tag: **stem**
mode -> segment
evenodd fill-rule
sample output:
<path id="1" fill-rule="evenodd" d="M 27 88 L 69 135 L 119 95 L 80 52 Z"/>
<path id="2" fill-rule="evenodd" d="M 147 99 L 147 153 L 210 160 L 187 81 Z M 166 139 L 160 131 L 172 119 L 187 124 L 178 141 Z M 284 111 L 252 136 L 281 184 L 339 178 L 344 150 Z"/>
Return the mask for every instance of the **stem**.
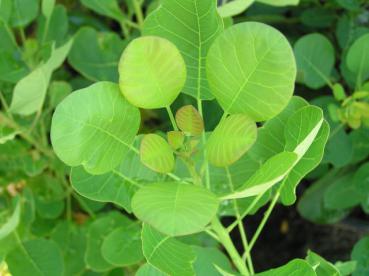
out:
<path id="1" fill-rule="evenodd" d="M 121 21 L 120 24 L 120 26 L 122 30 L 124 37 L 128 39 L 130 36 L 129 31 L 126 25 L 126 21 Z"/>
<path id="2" fill-rule="evenodd" d="M 205 184 L 206 188 L 210 190 L 211 186 L 210 185 L 210 179 L 209 166 L 208 161 L 206 157 L 206 130 L 204 130 L 202 134 L 202 139 L 203 153 L 205 172 Z M 203 118 L 203 115 L 202 102 L 200 98 L 198 98 L 197 103 L 199 112 L 201 117 Z"/>
<path id="3" fill-rule="evenodd" d="M 236 216 L 237 222 L 238 227 L 241 238 L 242 243 L 244 250 L 245 255 L 246 253 L 246 258 L 251 275 L 252 274 L 254 274 L 254 270 L 252 261 L 249 249 L 248 240 L 247 242 L 246 232 L 241 218 L 238 204 L 236 198 L 234 201 L 233 199 L 234 208 Z M 230 175 L 229 167 L 225 168 L 230 187 L 230 188 L 232 192 L 234 191 L 234 187 L 231 174 Z"/>
<path id="4" fill-rule="evenodd" d="M 246 276 L 250 275 L 250 274 L 245 264 L 239 254 L 235 248 L 229 235 L 225 228 L 222 225 L 220 221 L 216 218 L 212 221 L 212 227 L 215 232 L 217 235 L 220 242 L 224 247 L 232 260 L 234 264 L 241 274 Z"/>
<path id="5" fill-rule="evenodd" d="M 166 109 L 168 113 L 170 120 L 174 130 L 177 131 L 178 131 L 178 129 L 174 116 L 170 107 L 171 106 L 167 106 Z"/>
<path id="6" fill-rule="evenodd" d="M 137 0 L 133 0 L 133 5 L 135 12 L 138 24 L 140 28 L 141 29 L 142 29 L 144 21 L 144 18 L 141 7 Z"/>

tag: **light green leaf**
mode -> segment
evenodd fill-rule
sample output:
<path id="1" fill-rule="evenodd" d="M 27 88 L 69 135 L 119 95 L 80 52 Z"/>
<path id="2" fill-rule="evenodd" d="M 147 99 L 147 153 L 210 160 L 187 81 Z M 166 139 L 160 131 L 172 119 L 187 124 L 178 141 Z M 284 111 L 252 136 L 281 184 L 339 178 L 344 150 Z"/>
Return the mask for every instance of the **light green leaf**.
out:
<path id="1" fill-rule="evenodd" d="M 37 17 L 39 10 L 39 1 L 37 0 L 13 0 L 12 3 L 12 12 L 10 17 L 9 22 L 12 27 L 23 27 L 27 25 L 33 21 Z"/>
<path id="2" fill-rule="evenodd" d="M 258 2 L 265 4 L 279 7 L 286 6 L 291 6 L 289 5 L 295 6 L 299 4 L 300 0 L 255 0 Z"/>
<path id="3" fill-rule="evenodd" d="M 43 15 L 47 18 L 51 18 L 50 17 L 52 14 L 55 4 L 55 0 L 42 0 L 42 5 L 41 7 Z"/>
<path id="4" fill-rule="evenodd" d="M 72 187 L 81 195 L 95 201 L 106 202 L 111 202 L 123 208 L 128 212 L 132 212 L 131 205 L 131 199 L 137 190 L 136 182 L 153 182 L 159 180 L 160 175 L 145 167 L 141 162 L 138 154 L 134 151 L 130 150 L 125 157 L 121 164 L 110 172 L 102 175 L 92 175 L 88 173 L 81 167 L 72 168 L 71 175 L 71 179 Z M 135 145 L 139 144 L 141 140 L 140 137 L 135 140 Z"/>
<path id="5" fill-rule="evenodd" d="M 311 88 L 316 89 L 320 88 L 327 84 L 330 78 L 333 68 L 335 62 L 334 49 L 330 41 L 324 36 L 317 33 L 309 34 L 302 37 L 295 43 L 294 48 L 297 63 L 298 73 L 298 80 Z"/>
<path id="6" fill-rule="evenodd" d="M 4 23 L 8 23 L 9 19 L 11 15 L 12 5 L 13 0 L 3 0 L 1 1 L 0 2 L 0 18 Z"/>
<path id="7" fill-rule="evenodd" d="M 140 148 L 140 154 L 141 162 L 146 166 L 154 171 L 161 173 L 167 173 L 171 172 L 174 168 L 175 162 L 173 151 L 168 143 L 160 136 L 156 134 L 146 134 L 142 140 Z"/>
<path id="8" fill-rule="evenodd" d="M 349 49 L 347 55 L 346 60 L 349 70 L 356 74 L 357 85 L 361 85 L 363 82 L 369 78 L 369 53 L 368 49 L 369 39 L 369 34 L 365 34 L 356 40 Z"/>
<path id="9" fill-rule="evenodd" d="M 9 141 L 14 140 L 14 139 L 20 132 L 6 126 L 0 126 L 0 144 L 4 144 Z M 2 115 L 1 113 L 0 115 Z"/>
<path id="10" fill-rule="evenodd" d="M 106 236 L 104 240 L 101 248 L 102 252 L 102 256 L 109 262 L 119 267 L 130 266 L 141 262 L 144 258 L 142 250 L 141 233 L 141 228 L 139 224 L 134 224 L 129 227 L 124 226 L 116 229 Z"/>
<path id="11" fill-rule="evenodd" d="M 167 276 L 167 275 L 148 263 L 145 264 L 139 268 L 135 275 L 136 276 Z"/>
<path id="12" fill-rule="evenodd" d="M 37 239 L 33 240 L 30 240 L 20 244 L 6 256 L 6 262 L 8 265 L 11 275 L 18 276 L 30 275 L 41 276 L 62 276 L 64 271 L 63 259 L 60 251 L 55 242 L 43 239 Z"/>
<path id="13" fill-rule="evenodd" d="M 118 85 L 107 82 L 100 82 L 86 88 L 76 91 L 67 97 L 56 109 L 53 117 L 51 129 L 51 138 L 54 150 L 58 157 L 69 166 L 76 166 L 83 165 L 86 170 L 92 174 L 103 174 L 115 168 L 123 159 L 131 147 L 140 124 L 140 115 L 138 109 L 132 106 L 124 99 L 119 90 Z"/>
<path id="14" fill-rule="evenodd" d="M 273 28 L 261 23 L 249 22 L 232 26 L 216 39 L 209 52 L 206 65 L 209 84 L 212 92 L 226 113 L 234 114 L 239 113 L 245 114 L 255 121 L 264 121 L 275 116 L 283 110 L 287 105 L 293 93 L 296 73 L 296 69 L 294 57 L 292 50 L 287 40 L 280 32 Z"/>
<path id="15" fill-rule="evenodd" d="M 184 142 L 185 136 L 183 132 L 179 131 L 169 131 L 167 134 L 167 139 L 169 144 L 172 148 L 172 149 L 176 150 L 182 147 Z"/>
<path id="16" fill-rule="evenodd" d="M 294 259 L 287 264 L 278 268 L 272 269 L 265 272 L 259 273 L 255 275 L 258 276 L 289 276 L 293 275 L 304 276 L 317 276 L 317 275 L 312 267 L 305 261 L 301 259 Z"/>
<path id="17" fill-rule="evenodd" d="M 204 188 L 197 186 L 175 182 L 164 182 L 160 183 L 151 184 L 139 190 L 132 199 L 132 208 L 135 215 L 141 220 L 154 227 L 161 232 L 171 236 L 188 235 L 202 231 L 207 224 L 211 221 L 216 214 L 218 207 L 219 201 L 213 194 Z"/>
<path id="18" fill-rule="evenodd" d="M 96 220 L 90 225 L 88 230 L 87 237 L 87 247 L 85 257 L 85 261 L 88 267 L 95 271 L 100 272 L 108 271 L 114 267 L 114 265 L 110 263 L 103 257 L 101 249 L 105 238 L 115 229 L 119 227 L 128 227 L 133 224 L 129 219 L 117 212 L 111 212 Z"/>
<path id="19" fill-rule="evenodd" d="M 317 275 L 318 276 L 341 276 L 341 275 L 337 268 L 332 264 L 317 254 L 309 250 L 307 255 L 306 260 L 314 269 Z"/>
<path id="20" fill-rule="evenodd" d="M 52 73 L 55 70 L 62 65 L 72 45 L 73 40 L 69 40 L 66 44 L 54 50 L 47 62 L 37 68 L 28 75 L 19 81 L 14 88 L 12 101 L 10 107 L 12 113 L 23 115 L 30 115 L 41 109 L 45 99 L 47 90 Z"/>
<path id="21" fill-rule="evenodd" d="M 97 13 L 101 15 L 109 17 L 121 23 L 125 18 L 124 14 L 122 13 L 121 9 L 118 4 L 117 0 L 103 0 L 105 1 L 97 0 L 81 0 L 82 4 Z"/>
<path id="22" fill-rule="evenodd" d="M 257 137 L 257 127 L 254 121 L 251 120 L 248 116 L 241 114 L 233 114 L 221 121 L 210 136 L 206 145 L 206 150 L 207 158 L 212 165 L 219 167 L 227 167 L 241 158 L 254 143 Z"/>
<path id="23" fill-rule="evenodd" d="M 223 23 L 221 18 L 217 13 L 216 0 L 183 0 L 179 1 L 167 0 L 163 0 L 159 8 L 150 14 L 145 20 L 143 32 L 144 35 L 153 35 L 165 38 L 175 44 L 180 51 L 185 61 L 187 68 L 187 80 L 183 92 L 196 98 L 207 99 L 212 99 L 213 97 L 208 86 L 205 69 L 205 59 L 209 49 L 215 38 L 223 31 Z"/>
<path id="24" fill-rule="evenodd" d="M 195 275 L 192 265 L 196 257 L 195 253 L 191 247 L 173 238 L 160 233 L 153 228 L 146 224 L 144 224 L 142 232 L 143 253 L 148 263 L 163 272 L 170 275 L 193 276 Z"/>
<path id="25" fill-rule="evenodd" d="M 219 249 L 213 248 L 206 248 L 195 246 L 193 246 L 193 249 L 196 253 L 197 257 L 193 265 L 195 271 L 197 276 L 206 276 L 210 275 L 215 276 L 223 276 L 218 272 L 220 268 L 226 271 L 232 271 L 232 267 L 228 259 Z"/>
<path id="26" fill-rule="evenodd" d="M 297 153 L 289 152 L 283 152 L 274 156 L 265 162 L 246 183 L 233 193 L 223 197 L 222 199 L 233 199 L 249 197 L 258 195 L 263 193 L 284 179 L 292 169 L 296 163 L 298 159 Z"/>
<path id="27" fill-rule="evenodd" d="M 181 130 L 185 133 L 189 135 L 197 136 L 201 135 L 204 130 L 204 124 L 203 119 L 199 112 L 191 105 L 187 105 L 182 107 L 176 112 L 176 114 L 175 118 L 178 128 Z"/>
<path id="28" fill-rule="evenodd" d="M 176 46 L 169 41 L 159 37 L 146 36 L 133 40 L 127 47 L 124 52 L 119 63 L 119 84 L 122 92 L 129 102 L 136 106 L 141 108 L 152 109 L 167 107 L 176 99 L 184 85 L 186 80 L 186 69 L 184 61 Z"/>
<path id="29" fill-rule="evenodd" d="M 68 60 L 72 67 L 88 79 L 94 81 L 107 81 L 118 82 L 118 72 L 117 70 L 119 59 L 126 44 L 126 42 L 121 40 L 117 34 L 113 33 L 99 33 L 95 30 L 89 27 L 83 27 L 76 34 L 73 46 L 68 57 Z"/>
<path id="30" fill-rule="evenodd" d="M 15 201 L 15 208 L 12 214 L 9 218 L 4 224 L 0 225 L 0 240 L 4 239 L 5 238 L 11 233 L 15 230 L 18 225 L 20 221 L 21 204 L 21 200 L 18 196 Z"/>
<path id="31" fill-rule="evenodd" d="M 242 13 L 256 1 L 254 0 L 236 0 L 229 2 L 219 7 L 218 6 L 218 11 L 221 17 L 225 18 L 230 17 L 241 14 Z"/>

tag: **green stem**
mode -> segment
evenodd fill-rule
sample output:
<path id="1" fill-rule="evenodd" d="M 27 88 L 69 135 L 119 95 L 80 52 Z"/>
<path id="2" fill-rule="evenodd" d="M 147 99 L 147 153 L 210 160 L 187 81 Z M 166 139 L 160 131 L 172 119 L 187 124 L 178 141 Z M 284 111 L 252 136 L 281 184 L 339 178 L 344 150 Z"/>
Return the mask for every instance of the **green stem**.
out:
<path id="1" fill-rule="evenodd" d="M 243 261 L 241 257 L 234 246 L 230 237 L 228 233 L 221 223 L 216 217 L 212 222 L 212 228 L 217 235 L 220 242 L 222 244 L 232 260 L 234 264 L 240 273 L 247 276 L 250 275 L 245 263 Z"/>
<path id="2" fill-rule="evenodd" d="M 237 222 L 238 227 L 241 238 L 241 239 L 245 254 L 246 254 L 246 258 L 251 275 L 252 274 L 254 274 L 254 270 L 252 260 L 249 249 L 248 240 L 247 242 L 246 232 L 241 218 L 238 204 L 236 198 L 234 201 L 233 199 L 234 208 L 236 216 Z M 231 191 L 233 192 L 234 191 L 234 187 L 231 174 L 230 175 L 229 167 L 225 168 L 227 176 Z"/>
<path id="3" fill-rule="evenodd" d="M 123 34 L 126 39 L 129 39 L 130 35 L 129 31 L 126 25 L 126 21 L 122 21 L 121 23 L 120 21 L 120 26 L 122 30 Z"/>
<path id="4" fill-rule="evenodd" d="M 135 12 L 138 24 L 140 28 L 141 29 L 142 29 L 144 21 L 144 18 L 141 7 L 137 0 L 133 0 L 133 5 Z"/>
<path id="5" fill-rule="evenodd" d="M 172 125 L 174 130 L 177 131 L 178 131 L 178 129 L 174 116 L 170 107 L 171 106 L 167 106 L 166 109 L 170 119 Z"/>

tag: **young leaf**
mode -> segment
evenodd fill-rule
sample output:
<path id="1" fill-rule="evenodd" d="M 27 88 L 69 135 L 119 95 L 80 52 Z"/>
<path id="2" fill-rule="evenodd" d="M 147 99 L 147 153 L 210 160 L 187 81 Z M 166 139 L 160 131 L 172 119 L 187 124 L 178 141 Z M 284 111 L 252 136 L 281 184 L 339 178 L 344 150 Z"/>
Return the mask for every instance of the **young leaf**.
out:
<path id="1" fill-rule="evenodd" d="M 162 233 L 172 236 L 188 235 L 202 231 L 207 224 L 211 221 L 216 214 L 219 202 L 215 195 L 204 188 L 197 186 L 175 182 L 163 182 L 149 185 L 139 190 L 132 199 L 132 208 L 135 215 L 141 220 L 154 227 Z"/>
<path id="2" fill-rule="evenodd" d="M 184 142 L 184 137 L 185 139 L 184 133 L 180 131 L 171 131 L 167 133 L 167 137 L 169 145 L 173 148 L 172 149 L 176 150 L 182 147 Z"/>
<path id="3" fill-rule="evenodd" d="M 294 57 L 292 50 L 287 40 L 280 32 L 273 28 L 261 23 L 251 22 L 247 22 L 230 27 L 220 36 L 216 40 L 211 47 L 208 54 L 206 67 L 209 84 L 212 92 L 226 113 L 234 114 L 239 113 L 245 114 L 255 121 L 264 121 L 275 116 L 285 108 L 291 98 L 294 88 L 294 84 L 296 73 L 296 69 Z"/>
<path id="4" fill-rule="evenodd" d="M 207 142 L 206 147 L 207 158 L 212 165 L 219 167 L 226 167 L 232 164 L 242 157 L 253 144 L 256 140 L 257 134 L 257 128 L 255 122 L 251 120 L 248 116 L 241 114 L 234 114 L 236 115 L 231 115 L 219 123 L 219 124 L 210 136 Z"/>
<path id="5" fill-rule="evenodd" d="M 85 257 L 86 264 L 95 271 L 100 272 L 108 271 L 114 267 L 114 265 L 110 263 L 103 257 L 101 249 L 105 238 L 115 229 L 119 227 L 128 227 L 133 224 L 130 220 L 117 212 L 112 212 L 94 221 L 89 227 L 87 235 L 87 247 Z"/>
<path id="6" fill-rule="evenodd" d="M 146 134 L 142 140 L 140 148 L 140 154 L 141 162 L 146 166 L 154 171 L 161 173 L 167 173 L 171 172 L 174 168 L 175 162 L 173 151 L 170 147 L 168 143 L 160 136 L 155 134 Z"/>
<path id="7" fill-rule="evenodd" d="M 196 98 L 209 99 L 213 98 L 207 83 L 205 68 L 205 59 L 209 49 L 215 38 L 223 31 L 223 23 L 221 18 L 217 13 L 216 1 L 212 0 L 183 0 L 179 1 L 163 0 L 158 9 L 153 12 L 146 18 L 143 31 L 144 35 L 153 35 L 165 38 L 175 44 L 180 51 L 185 61 L 187 68 L 187 80 L 183 92 Z"/>
<path id="8" fill-rule="evenodd" d="M 117 22 L 121 23 L 125 18 L 124 14 L 122 13 L 121 9 L 118 4 L 117 0 L 106 0 L 102 1 L 98 0 L 81 0 L 82 4 L 97 13 L 101 15 L 109 17 L 116 20 Z"/>
<path id="9" fill-rule="evenodd" d="M 108 81 L 117 82 L 119 77 L 118 76 L 117 67 L 120 56 L 127 42 L 121 40 L 117 34 L 113 33 L 99 33 L 90 27 L 82 27 L 76 34 L 74 43 L 69 55 L 68 60 L 72 67 L 88 79 L 94 81 Z"/>
<path id="10" fill-rule="evenodd" d="M 181 108 L 177 111 L 175 119 L 176 119 L 177 125 L 179 129 L 183 131 L 183 132 L 193 136 L 197 136 L 201 135 L 204 130 L 204 124 L 203 119 L 197 110 L 191 105 L 188 105 Z"/>
<path id="11" fill-rule="evenodd" d="M 301 259 L 294 259 L 285 265 L 278 268 L 272 269 L 265 272 L 259 273 L 258 272 L 257 276 L 287 276 L 291 275 L 308 276 L 315 276 L 317 275 L 314 270 L 312 266 L 307 262 Z"/>
<path id="12" fill-rule="evenodd" d="M 138 109 L 130 105 L 122 96 L 117 85 L 107 82 L 100 82 L 84 89 L 76 91 L 63 100 L 56 109 L 53 117 L 51 129 L 51 138 L 54 150 L 58 157 L 69 166 L 76 166 L 83 165 L 86 170 L 92 174 L 103 174 L 115 168 L 124 158 L 130 149 L 140 124 L 140 115 Z"/>
<path id="13" fill-rule="evenodd" d="M 349 49 L 347 55 L 346 60 L 349 70 L 356 74 L 357 85 L 361 85 L 365 80 L 369 78 L 369 54 L 368 50 L 369 38 L 369 33 L 358 38 Z"/>
<path id="14" fill-rule="evenodd" d="M 184 85 L 186 80 L 186 69 L 184 61 L 180 53 L 173 43 L 163 38 L 150 36 L 148 37 L 142 37 L 134 40 L 128 45 L 123 54 L 119 63 L 119 83 L 121 91 L 130 103 L 140 108 L 153 109 L 167 107 L 176 99 Z"/>
<path id="15" fill-rule="evenodd" d="M 241 14 L 242 13 L 250 6 L 256 1 L 254 0 L 236 0 L 234 1 L 233 1 L 226 3 L 218 8 L 218 11 L 221 17 L 225 18 L 230 17 Z"/>
<path id="16" fill-rule="evenodd" d="M 55 242 L 43 239 L 37 239 L 19 243 L 7 256 L 5 260 L 8 265 L 10 273 L 15 276 L 34 275 L 39 275 L 62 276 L 64 271 L 64 265 L 61 253 Z"/>
<path id="17" fill-rule="evenodd" d="M 101 248 L 102 252 L 102 256 L 109 262 L 119 267 L 123 266 L 130 266 L 141 262 L 144 258 L 142 250 L 141 233 L 141 228 L 139 224 L 135 224 L 127 228 L 124 226 L 116 229 L 106 236 L 104 240 Z"/>
<path id="18" fill-rule="evenodd" d="M 145 224 L 144 223 L 142 233 L 142 243 L 143 253 L 148 263 L 163 272 L 169 275 L 176 275 L 191 276 L 195 275 L 193 268 L 193 263 L 196 257 L 195 253 L 191 247 L 175 239 L 165 235 L 157 231 L 149 225 Z"/>
<path id="19" fill-rule="evenodd" d="M 335 61 L 334 53 L 334 49 L 330 41 L 324 36 L 317 33 L 313 33 L 302 37 L 295 43 L 294 48 L 297 63 L 298 73 L 298 81 L 300 81 L 309 87 L 315 89 L 321 88 L 329 81 Z"/>
<path id="20" fill-rule="evenodd" d="M 283 152 L 274 156 L 265 162 L 254 174 L 246 183 L 233 193 L 223 197 L 222 199 L 233 199 L 249 197 L 258 195 L 263 193 L 284 179 L 292 169 L 296 163 L 298 159 L 297 153 L 289 152 Z"/>

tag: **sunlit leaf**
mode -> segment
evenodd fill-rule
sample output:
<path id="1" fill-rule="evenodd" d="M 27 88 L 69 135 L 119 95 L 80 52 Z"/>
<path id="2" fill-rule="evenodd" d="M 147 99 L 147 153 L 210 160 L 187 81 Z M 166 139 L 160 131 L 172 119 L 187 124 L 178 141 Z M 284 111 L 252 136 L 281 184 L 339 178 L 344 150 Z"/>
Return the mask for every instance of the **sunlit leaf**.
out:
<path id="1" fill-rule="evenodd" d="M 176 150 L 182 147 L 184 142 L 185 137 L 183 132 L 179 131 L 171 131 L 167 133 L 167 137 L 169 145 L 173 148 L 172 149 Z"/>
<path id="2" fill-rule="evenodd" d="M 217 8 L 219 13 L 223 18 L 230 17 L 240 14 L 243 12 L 256 1 L 254 0 L 233 0 L 235 1 L 231 1 Z"/>
<path id="3" fill-rule="evenodd" d="M 196 98 L 207 99 L 213 98 L 207 83 L 205 68 L 205 60 L 209 48 L 215 39 L 223 31 L 223 23 L 221 18 L 217 13 L 216 1 L 212 0 L 183 0 L 179 1 L 163 0 L 158 9 L 153 12 L 146 18 L 143 31 L 144 35 L 153 35 L 165 38 L 175 44 L 180 51 L 185 61 L 187 68 L 187 80 L 183 92 Z"/>
<path id="4" fill-rule="evenodd" d="M 202 116 L 199 113 L 192 105 L 189 105 L 182 107 L 177 111 L 175 119 L 176 119 L 177 125 L 179 129 L 186 133 L 190 135 L 197 136 L 201 134 L 204 130 L 204 124 Z"/>
<path id="5" fill-rule="evenodd" d="M 169 237 L 157 231 L 153 228 L 146 224 L 144 224 L 142 232 L 143 253 L 148 263 L 165 273 L 171 275 L 178 275 L 189 276 L 195 275 L 193 267 L 193 263 L 196 257 L 194 250 L 189 246 L 171 237 Z"/>
<path id="6" fill-rule="evenodd" d="M 308 264 L 309 263 L 305 261 L 300 259 L 294 259 L 285 265 L 278 268 L 272 269 L 265 272 L 259 273 L 255 275 L 260 276 L 288 276 L 292 275 L 307 276 L 315 276 L 317 275 L 314 270 L 312 266 Z"/>
<path id="7" fill-rule="evenodd" d="M 309 250 L 307 255 L 306 260 L 312 267 L 315 267 L 315 270 L 318 276 L 341 276 L 340 272 L 339 271 L 334 265 L 323 258 L 317 254 Z"/>
<path id="8" fill-rule="evenodd" d="M 254 143 L 256 141 L 257 133 L 257 128 L 255 122 L 251 120 L 248 116 L 241 114 L 234 114 L 221 121 L 219 124 L 210 136 L 207 142 L 206 147 L 207 158 L 212 165 L 220 167 L 225 167 L 230 165 L 240 159 Z"/>
<path id="9" fill-rule="evenodd" d="M 300 0 L 255 0 L 258 2 L 265 4 L 279 7 L 292 5 L 295 6 L 299 4 Z"/>
<path id="10" fill-rule="evenodd" d="M 202 231 L 215 215 L 219 204 L 218 199 L 209 191 L 202 187 L 174 182 L 162 182 L 148 185 L 138 191 L 132 199 L 132 208 L 135 215 L 141 220 L 154 227 L 161 232 L 171 236 L 175 236 L 186 235 Z"/>
<path id="11" fill-rule="evenodd" d="M 69 166 L 76 166 L 83 165 L 86 170 L 93 174 L 102 174 L 116 168 L 130 149 L 140 124 L 140 115 L 138 110 L 127 102 L 121 94 L 117 85 L 107 82 L 100 82 L 87 88 L 76 91 L 63 100 L 58 106 L 54 113 L 51 130 L 51 138 L 54 149 L 59 158 Z"/>
<path id="12" fill-rule="evenodd" d="M 294 57 L 292 50 L 286 38 L 279 32 L 275 29 L 262 23 L 250 22 L 238 24 L 229 28 L 220 36 L 216 40 L 211 47 L 207 60 L 206 68 L 209 82 L 212 92 L 226 113 L 234 114 L 239 113 L 245 114 L 255 121 L 264 121 L 275 116 L 283 110 L 287 105 L 293 93 L 296 73 L 296 69 Z"/>

